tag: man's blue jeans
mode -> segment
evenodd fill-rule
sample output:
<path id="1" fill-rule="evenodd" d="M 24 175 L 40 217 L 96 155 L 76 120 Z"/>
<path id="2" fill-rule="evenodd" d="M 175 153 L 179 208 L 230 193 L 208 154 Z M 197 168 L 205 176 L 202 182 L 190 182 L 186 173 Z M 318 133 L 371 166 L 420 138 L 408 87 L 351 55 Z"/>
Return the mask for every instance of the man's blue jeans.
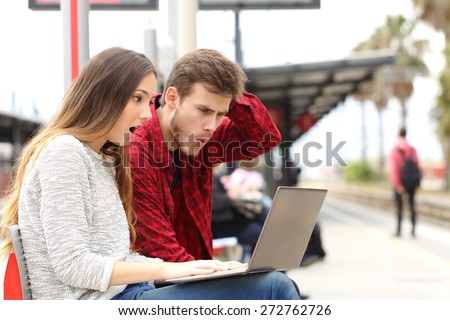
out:
<path id="1" fill-rule="evenodd" d="M 284 274 L 279 272 L 266 272 L 254 274 L 188 283 L 177 285 L 173 285 L 157 288 L 152 284 L 143 283 L 128 285 L 124 291 L 113 298 L 113 300 L 299 300 L 300 298 L 293 284 L 291 279 Z"/>

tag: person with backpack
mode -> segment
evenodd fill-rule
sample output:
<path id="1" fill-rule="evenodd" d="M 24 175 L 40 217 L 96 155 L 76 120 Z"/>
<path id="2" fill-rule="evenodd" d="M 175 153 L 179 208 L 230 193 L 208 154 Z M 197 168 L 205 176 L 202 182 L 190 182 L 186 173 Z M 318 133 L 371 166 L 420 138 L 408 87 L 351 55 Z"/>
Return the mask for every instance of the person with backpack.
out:
<path id="1" fill-rule="evenodd" d="M 400 237 L 401 233 L 403 210 L 403 196 L 407 195 L 410 209 L 411 225 L 411 234 L 414 238 L 416 234 L 416 228 L 417 216 L 415 206 L 415 194 L 418 187 L 420 186 L 421 174 L 417 152 L 408 142 L 406 138 L 406 128 L 400 128 L 398 141 L 390 153 L 389 162 L 389 176 L 394 189 L 394 193 L 397 217 L 397 227 L 395 235 Z"/>

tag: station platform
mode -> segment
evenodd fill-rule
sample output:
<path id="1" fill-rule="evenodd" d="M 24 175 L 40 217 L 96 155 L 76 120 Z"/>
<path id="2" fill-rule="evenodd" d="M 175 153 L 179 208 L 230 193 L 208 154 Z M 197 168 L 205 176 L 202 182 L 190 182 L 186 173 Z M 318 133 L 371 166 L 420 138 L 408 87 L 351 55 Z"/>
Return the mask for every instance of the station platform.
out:
<path id="1" fill-rule="evenodd" d="M 450 300 L 450 228 L 448 224 L 424 217 L 419 214 L 415 239 L 410 234 L 410 225 L 407 213 L 403 222 L 403 233 L 401 237 L 395 237 L 395 216 L 392 208 L 384 208 L 378 205 L 345 199 L 330 188 L 319 217 L 323 246 L 326 252 L 325 258 L 308 266 L 288 271 L 288 275 L 298 284 L 302 294 L 308 295 L 310 300 Z M 0 284 L 3 280 L 5 262 L 0 260 Z M 442 205 L 447 205 L 445 197 L 441 197 Z M 3 299 L 2 284 L 0 290 L 0 300 Z"/>
<path id="2" fill-rule="evenodd" d="M 396 220 L 393 211 L 337 198 L 331 192 L 325 202 L 319 217 L 323 244 L 326 254 L 325 259 L 309 266 L 289 271 L 289 276 L 297 282 L 303 294 L 307 294 L 311 300 L 349 300 L 407 299 L 406 300 L 450 299 L 450 228 L 444 225 L 424 220 L 419 216 L 415 238 L 410 235 L 410 225 L 407 215 L 403 222 L 403 232 L 401 237 L 394 236 Z"/>

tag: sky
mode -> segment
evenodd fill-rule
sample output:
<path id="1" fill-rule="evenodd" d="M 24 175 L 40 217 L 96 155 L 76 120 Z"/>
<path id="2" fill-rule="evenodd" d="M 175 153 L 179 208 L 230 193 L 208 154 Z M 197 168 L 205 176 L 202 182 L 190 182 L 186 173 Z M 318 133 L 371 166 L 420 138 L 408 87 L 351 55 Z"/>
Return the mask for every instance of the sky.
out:
<path id="1" fill-rule="evenodd" d="M 410 0 L 322 0 L 321 10 L 272 10 L 242 11 L 241 24 L 243 55 L 243 63 L 245 67 L 271 66 L 341 59 L 347 56 L 358 43 L 367 39 L 375 28 L 383 24 L 387 15 L 403 14 L 408 17 L 414 13 Z M 3 1 L 0 11 L 0 109 L 46 120 L 54 113 L 64 93 L 63 74 L 62 29 L 62 17 L 60 12 L 32 11 L 28 9 L 28 0 Z M 144 52 L 143 31 L 151 24 L 157 31 L 159 49 L 157 65 L 163 70 L 168 70 L 174 54 L 172 50 L 174 45 L 169 35 L 167 8 L 165 1 L 160 0 L 161 11 L 91 11 L 89 20 L 90 56 L 108 47 L 121 46 L 138 51 Z M 424 36 L 431 40 L 431 48 L 427 58 L 433 77 L 415 79 L 415 92 L 408 105 L 408 115 L 409 138 L 417 148 L 422 160 L 430 162 L 442 162 L 442 153 L 434 133 L 434 127 L 428 116 L 438 90 L 435 77 L 442 66 L 441 52 L 443 44 L 442 36 L 423 26 L 418 32 L 418 37 Z M 340 152 L 343 159 L 349 163 L 359 158 L 361 154 L 361 104 L 348 98 L 308 132 L 295 145 L 299 153 L 304 144 L 310 141 L 325 143 L 326 132 L 333 132 L 333 142 L 346 141 Z M 207 47 L 219 50 L 234 60 L 234 14 L 230 11 L 200 11 L 197 16 L 197 47 Z M 386 121 L 383 153 L 387 153 L 395 142 L 400 112 L 398 103 L 392 99 L 382 117 Z M 373 105 L 366 103 L 367 146 L 369 158 L 376 158 L 379 151 L 377 114 Z M 317 153 L 319 159 L 325 155 Z"/>

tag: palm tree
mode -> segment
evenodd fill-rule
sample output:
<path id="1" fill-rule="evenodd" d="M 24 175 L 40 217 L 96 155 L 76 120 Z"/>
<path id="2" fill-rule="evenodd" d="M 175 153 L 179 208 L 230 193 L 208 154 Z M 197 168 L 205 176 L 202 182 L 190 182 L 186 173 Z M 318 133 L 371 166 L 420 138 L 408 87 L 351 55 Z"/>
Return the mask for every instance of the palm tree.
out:
<path id="1" fill-rule="evenodd" d="M 436 31 L 444 33 L 447 44 L 450 39 L 450 2 L 446 0 L 413 0 L 414 7 L 420 10 L 419 19 L 427 23 L 433 27 Z"/>
<path id="2" fill-rule="evenodd" d="M 426 41 L 422 40 L 412 42 L 410 36 L 417 22 L 409 20 L 400 15 L 387 17 L 385 24 L 375 30 L 373 34 L 365 41 L 356 46 L 354 51 L 389 49 L 397 53 L 397 58 L 394 65 L 379 69 L 375 77 L 374 91 L 371 96 L 370 100 L 374 102 L 378 112 L 379 118 L 380 152 L 379 159 L 379 169 L 382 171 L 384 167 L 383 132 L 382 113 L 391 94 L 399 100 L 401 107 L 401 122 L 400 126 L 406 126 L 407 108 L 407 99 L 412 95 L 413 89 L 413 79 L 418 74 L 427 74 L 427 69 L 425 64 L 420 57 L 426 46 Z"/>
<path id="3" fill-rule="evenodd" d="M 441 91 L 436 100 L 436 104 L 431 114 L 432 118 L 437 122 L 437 134 L 441 143 L 444 155 L 445 167 L 445 190 L 449 190 L 450 184 L 449 182 L 450 178 L 450 1 L 434 0 L 413 0 L 414 6 L 420 10 L 419 18 L 428 24 L 432 26 L 435 30 L 444 34 L 446 42 L 446 47 L 444 53 L 446 63 L 439 80 Z"/>
<path id="4" fill-rule="evenodd" d="M 378 117 L 379 141 L 379 151 L 378 168 L 379 172 L 383 172 L 385 166 L 384 147 L 384 133 L 383 120 L 382 118 L 383 112 L 386 107 L 389 97 L 389 87 L 382 83 L 378 83 L 372 95 L 372 99 L 375 105 L 377 111 Z"/>
<path id="5" fill-rule="evenodd" d="M 361 103 L 361 125 L 362 149 L 361 158 L 362 162 L 367 162 L 367 139 L 365 119 L 365 101 L 371 101 L 374 103 L 378 116 L 379 149 L 378 167 L 381 173 L 385 165 L 384 152 L 384 145 L 383 140 L 384 133 L 382 117 L 384 109 L 385 109 L 389 95 L 389 88 L 385 85 L 381 83 L 363 82 L 359 87 L 357 92 L 351 96 Z"/>
<path id="6" fill-rule="evenodd" d="M 450 42 L 447 42 L 445 53 L 446 61 L 447 63 L 439 78 L 439 82 L 441 90 L 440 94 L 436 97 L 436 105 L 431 111 L 431 117 L 437 122 L 436 132 L 441 144 L 444 156 L 445 180 L 444 190 L 449 190 L 450 170 L 449 171 L 450 165 L 450 69 L 449 65 L 450 59 Z"/>
<path id="7" fill-rule="evenodd" d="M 356 93 L 352 94 L 352 98 L 360 102 L 361 110 L 361 159 L 363 162 L 367 162 L 367 132 L 366 125 L 365 102 L 372 100 L 373 85 L 372 82 L 367 81 L 360 84 L 358 89 Z"/>
<path id="8" fill-rule="evenodd" d="M 388 16 L 384 25 L 376 29 L 370 38 L 366 41 L 358 45 L 354 50 L 357 51 L 365 50 L 388 49 L 395 51 L 398 55 L 394 65 L 384 69 L 378 76 L 379 81 L 383 82 L 391 86 L 392 95 L 399 100 L 401 107 L 401 122 L 400 126 L 406 127 L 407 108 L 407 99 L 412 95 L 413 89 L 413 80 L 416 75 L 424 75 L 428 73 L 428 69 L 421 58 L 421 56 L 427 47 L 427 41 L 421 40 L 411 41 L 411 34 L 416 25 L 416 21 L 408 20 L 401 15 L 397 16 Z"/>

